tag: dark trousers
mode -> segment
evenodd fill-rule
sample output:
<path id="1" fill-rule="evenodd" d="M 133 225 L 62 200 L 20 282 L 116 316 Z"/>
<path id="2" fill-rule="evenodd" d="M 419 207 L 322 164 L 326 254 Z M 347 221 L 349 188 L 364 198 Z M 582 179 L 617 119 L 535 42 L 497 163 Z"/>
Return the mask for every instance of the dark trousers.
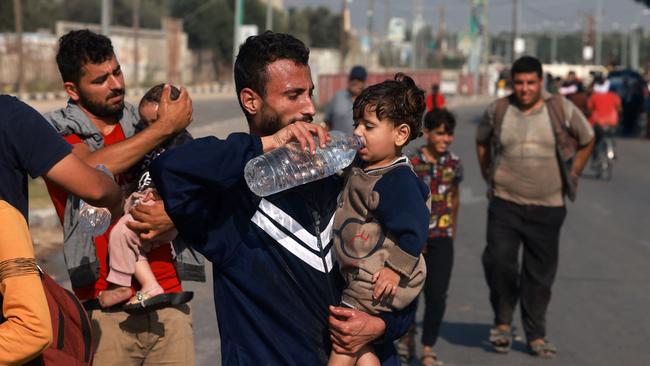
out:
<path id="1" fill-rule="evenodd" d="M 523 325 L 528 341 L 546 337 L 545 317 L 551 294 L 551 288 L 557 271 L 560 229 L 566 215 L 566 207 L 523 206 L 494 197 L 488 206 L 487 245 L 482 258 L 486 278 L 490 291 L 490 301 L 495 314 L 494 324 L 511 324 L 517 301 L 520 301 Z M 520 272 L 518 260 L 520 244 L 523 244 L 523 259 Z"/>
<path id="2" fill-rule="evenodd" d="M 454 252 L 453 247 L 453 239 L 446 237 L 429 239 L 426 251 L 424 257 L 426 262 L 427 272 L 424 288 L 425 310 L 423 323 L 422 344 L 426 346 L 433 346 L 436 342 L 446 306 L 447 295 L 453 263 Z"/>

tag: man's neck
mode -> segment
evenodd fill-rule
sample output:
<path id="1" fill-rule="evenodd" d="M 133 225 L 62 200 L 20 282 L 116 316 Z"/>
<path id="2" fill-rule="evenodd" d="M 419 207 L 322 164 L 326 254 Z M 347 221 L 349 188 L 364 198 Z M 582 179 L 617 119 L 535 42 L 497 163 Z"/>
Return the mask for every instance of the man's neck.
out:
<path id="1" fill-rule="evenodd" d="M 516 103 L 517 108 L 520 110 L 523 115 L 528 115 L 538 110 L 544 105 L 544 101 L 542 97 L 540 97 L 538 101 L 535 103 L 529 106 L 524 106 L 519 103 Z"/>
<path id="2" fill-rule="evenodd" d="M 100 117 L 95 115 L 89 111 L 82 105 L 78 104 L 79 107 L 83 112 L 89 119 L 97 128 L 103 135 L 108 135 L 113 132 L 113 131 L 119 122 L 116 116 Z"/>

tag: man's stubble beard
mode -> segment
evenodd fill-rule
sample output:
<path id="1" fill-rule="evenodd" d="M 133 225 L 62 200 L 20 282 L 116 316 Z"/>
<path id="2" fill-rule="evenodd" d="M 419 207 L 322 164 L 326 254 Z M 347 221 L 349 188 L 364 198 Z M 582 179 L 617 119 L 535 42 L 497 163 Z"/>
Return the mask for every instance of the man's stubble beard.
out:
<path id="1" fill-rule="evenodd" d="M 262 136 L 268 136 L 273 134 L 285 127 L 277 113 L 268 110 L 264 106 L 261 111 L 261 123 L 258 127 L 258 130 Z M 313 117 L 309 116 L 303 116 L 303 117 L 291 119 L 286 125 L 299 121 L 309 122 L 313 122 Z"/>
<path id="2" fill-rule="evenodd" d="M 92 101 L 89 97 L 88 99 L 82 91 L 79 95 L 79 103 L 87 110 L 94 115 L 98 117 L 115 117 L 122 113 L 125 105 L 123 99 L 119 104 L 111 106 L 106 103 L 103 104 Z M 113 97 L 125 94 L 124 90 L 120 90 L 122 91 L 112 92 L 107 98 L 107 100 Z"/>

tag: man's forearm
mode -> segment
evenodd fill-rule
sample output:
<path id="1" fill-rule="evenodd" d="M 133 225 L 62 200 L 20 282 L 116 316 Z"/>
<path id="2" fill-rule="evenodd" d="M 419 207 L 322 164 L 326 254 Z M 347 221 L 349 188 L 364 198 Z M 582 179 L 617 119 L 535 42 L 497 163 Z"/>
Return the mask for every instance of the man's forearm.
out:
<path id="1" fill-rule="evenodd" d="M 583 170 L 591 155 L 595 142 L 595 138 L 591 138 L 593 139 L 587 144 L 577 149 L 575 160 L 572 168 L 576 175 L 580 176 Z"/>
<path id="2" fill-rule="evenodd" d="M 477 156 L 479 164 L 479 165 L 483 179 L 487 181 L 488 177 L 487 176 L 487 172 L 489 164 L 488 156 L 487 151 L 487 147 L 485 144 L 477 143 L 476 147 L 477 149 Z"/>
<path id="3" fill-rule="evenodd" d="M 114 174 L 119 174 L 127 170 L 135 164 L 147 153 L 168 139 L 171 135 L 158 128 L 154 125 L 123 141 L 109 145 L 88 154 L 76 154 L 86 163 L 91 166 L 95 166 L 99 164 L 103 164 Z"/>

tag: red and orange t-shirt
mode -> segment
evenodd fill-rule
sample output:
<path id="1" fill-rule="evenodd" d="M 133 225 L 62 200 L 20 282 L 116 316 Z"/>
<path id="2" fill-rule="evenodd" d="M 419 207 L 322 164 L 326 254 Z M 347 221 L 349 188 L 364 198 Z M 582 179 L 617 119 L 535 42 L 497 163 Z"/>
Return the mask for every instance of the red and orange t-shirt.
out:
<path id="1" fill-rule="evenodd" d="M 611 126 L 616 126 L 618 123 L 618 112 L 621 107 L 621 100 L 619 96 L 611 91 L 606 93 L 594 93 L 589 99 L 588 106 L 591 111 L 591 115 L 589 117 L 589 122 L 593 125 L 600 125 L 604 127 Z"/>
<path id="2" fill-rule="evenodd" d="M 174 266 L 170 243 L 152 249 L 147 255 L 148 260 L 152 270 L 158 282 L 166 293 L 183 291 Z M 81 300 L 96 299 L 100 291 L 107 289 L 108 285 L 106 279 L 109 269 L 108 246 L 109 236 L 113 226 L 112 224 L 107 231 L 94 239 L 96 251 L 96 255 L 100 265 L 99 272 L 99 278 L 94 285 L 73 289 L 75 293 Z M 54 184 L 50 182 L 46 181 L 47 187 L 59 219 L 63 224 L 63 217 L 68 196 L 67 192 Z M 107 146 L 119 142 L 124 141 L 126 138 L 119 123 L 110 134 L 104 136 L 104 145 Z M 77 135 L 69 135 L 64 137 L 67 142 L 72 145 L 84 142 Z M 118 174 L 117 179 L 120 186 L 130 182 L 123 182 Z M 135 281 L 133 288 L 135 291 L 139 287 Z"/>

